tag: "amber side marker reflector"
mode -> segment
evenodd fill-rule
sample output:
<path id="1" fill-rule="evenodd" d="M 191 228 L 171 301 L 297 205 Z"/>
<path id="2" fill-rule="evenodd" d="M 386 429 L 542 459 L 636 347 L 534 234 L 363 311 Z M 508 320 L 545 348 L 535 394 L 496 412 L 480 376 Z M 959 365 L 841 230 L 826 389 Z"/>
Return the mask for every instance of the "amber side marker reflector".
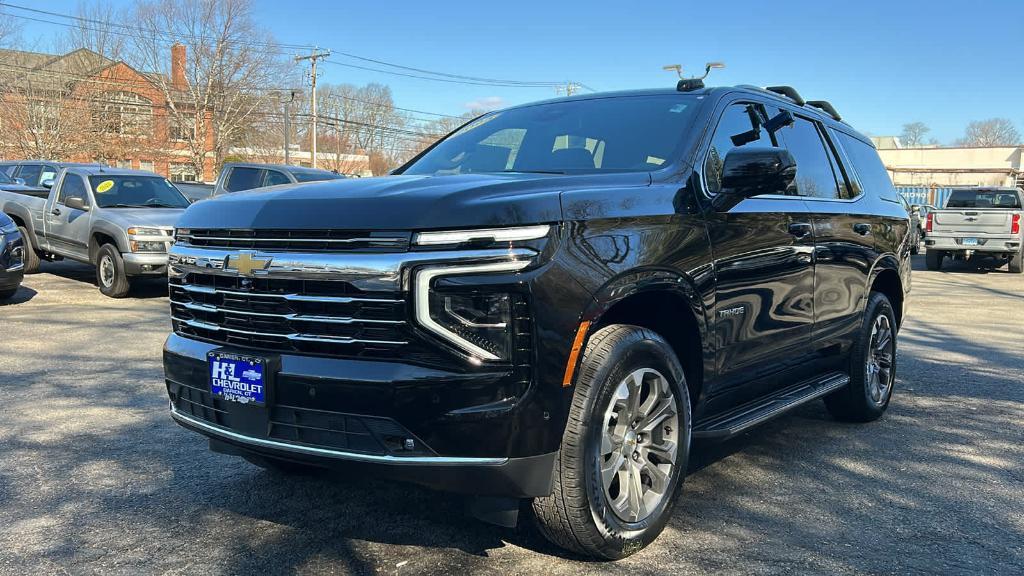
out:
<path id="1" fill-rule="evenodd" d="M 583 321 L 580 324 L 575 335 L 563 379 L 563 387 L 568 387 L 572 385 L 577 360 L 580 353 L 589 327 L 591 323 L 590 321 Z"/>

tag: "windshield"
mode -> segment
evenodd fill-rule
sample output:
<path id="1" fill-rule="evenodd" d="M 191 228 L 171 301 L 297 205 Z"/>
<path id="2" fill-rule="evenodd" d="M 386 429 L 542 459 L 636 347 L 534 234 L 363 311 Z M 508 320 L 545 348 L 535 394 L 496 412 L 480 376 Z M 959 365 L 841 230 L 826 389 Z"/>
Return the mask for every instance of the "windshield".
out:
<path id="1" fill-rule="evenodd" d="M 292 174 L 297 182 L 309 182 L 339 179 L 343 179 L 346 177 L 339 174 L 328 172 L 293 172 Z"/>
<path id="2" fill-rule="evenodd" d="M 651 171 L 664 167 L 678 157 L 680 145 L 692 119 L 699 100 L 693 95 L 668 94 L 647 96 L 631 96 L 547 103 L 491 113 L 474 120 L 444 140 L 404 170 L 402 174 L 421 175 L 439 175 L 477 173 L 528 172 L 562 174 Z"/>
<path id="3" fill-rule="evenodd" d="M 171 208 L 184 208 L 189 206 L 189 202 L 181 192 L 165 179 L 156 176 L 118 175 L 98 175 L 88 177 L 97 203 L 101 208 L 136 207 Z"/>
<path id="4" fill-rule="evenodd" d="M 971 190 L 953 190 L 945 208 L 1006 208 L 1010 209 L 1021 208 L 1021 203 L 1018 193 L 1010 190 Z"/>

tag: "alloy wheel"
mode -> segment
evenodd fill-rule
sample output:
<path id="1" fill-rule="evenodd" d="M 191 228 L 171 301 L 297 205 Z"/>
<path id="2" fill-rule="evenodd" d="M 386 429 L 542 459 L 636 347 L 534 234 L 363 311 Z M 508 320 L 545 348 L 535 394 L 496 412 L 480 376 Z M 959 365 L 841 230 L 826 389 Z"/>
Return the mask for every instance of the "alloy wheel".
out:
<path id="1" fill-rule="evenodd" d="M 110 256 L 106 255 L 100 259 L 100 280 L 105 287 L 109 287 L 113 284 L 115 275 L 115 268 L 113 260 Z"/>
<path id="2" fill-rule="evenodd" d="M 869 343 L 869 352 L 866 364 L 866 372 L 868 384 L 868 391 L 873 402 L 877 405 L 881 405 L 885 403 L 891 393 L 894 374 L 893 367 L 893 361 L 895 353 L 895 341 L 894 334 L 889 317 L 883 314 L 879 314 L 873 323 Z"/>
<path id="3" fill-rule="evenodd" d="M 597 465 L 605 496 L 615 515 L 624 521 L 634 523 L 643 520 L 656 510 L 669 494 L 673 470 L 676 465 L 679 428 L 677 401 L 668 380 L 659 371 L 649 368 L 641 368 L 630 373 L 619 383 L 603 416 L 601 441 Z"/>

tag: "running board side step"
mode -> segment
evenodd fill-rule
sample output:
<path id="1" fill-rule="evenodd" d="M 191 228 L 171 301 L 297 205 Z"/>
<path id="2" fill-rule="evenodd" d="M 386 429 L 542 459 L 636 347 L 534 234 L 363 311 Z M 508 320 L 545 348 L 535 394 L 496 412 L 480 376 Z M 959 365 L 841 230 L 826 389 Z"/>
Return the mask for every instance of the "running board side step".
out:
<path id="1" fill-rule="evenodd" d="M 695 423 L 691 436 L 696 439 L 723 439 L 735 435 L 778 416 L 794 408 L 846 386 L 850 381 L 849 375 L 836 372 L 811 381 L 807 381 L 782 389 L 771 395 L 756 399 L 726 412 Z"/>

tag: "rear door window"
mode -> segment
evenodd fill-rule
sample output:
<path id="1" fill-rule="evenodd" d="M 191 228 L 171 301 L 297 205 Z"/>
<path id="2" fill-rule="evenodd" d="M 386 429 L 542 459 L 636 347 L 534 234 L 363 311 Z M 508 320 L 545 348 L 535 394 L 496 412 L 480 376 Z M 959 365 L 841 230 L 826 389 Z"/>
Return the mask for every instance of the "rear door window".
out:
<path id="1" fill-rule="evenodd" d="M 291 183 L 287 175 L 277 170 L 266 170 L 265 180 L 263 186 L 271 186 Z"/>
<path id="2" fill-rule="evenodd" d="M 232 169 L 224 188 L 229 192 L 248 190 L 261 187 L 263 176 L 263 169 L 247 167 L 236 167 Z"/>
<path id="3" fill-rule="evenodd" d="M 18 177 L 24 180 L 27 186 L 37 187 L 40 183 L 40 179 L 43 169 L 42 165 L 36 164 L 22 164 L 18 176 Z"/>
<path id="4" fill-rule="evenodd" d="M 794 181 L 795 193 L 801 196 L 828 199 L 836 199 L 844 197 L 838 183 L 833 167 L 833 162 L 818 124 L 811 120 L 797 116 L 793 124 L 781 130 L 785 146 L 796 161 L 797 173 Z"/>
<path id="5" fill-rule="evenodd" d="M 860 186 L 882 198 L 893 201 L 898 201 L 898 195 L 894 188 L 890 177 L 875 148 L 871 145 L 843 132 L 832 131 L 837 135 L 837 139 L 851 163 L 857 177 L 853 180 L 859 180 Z"/>

